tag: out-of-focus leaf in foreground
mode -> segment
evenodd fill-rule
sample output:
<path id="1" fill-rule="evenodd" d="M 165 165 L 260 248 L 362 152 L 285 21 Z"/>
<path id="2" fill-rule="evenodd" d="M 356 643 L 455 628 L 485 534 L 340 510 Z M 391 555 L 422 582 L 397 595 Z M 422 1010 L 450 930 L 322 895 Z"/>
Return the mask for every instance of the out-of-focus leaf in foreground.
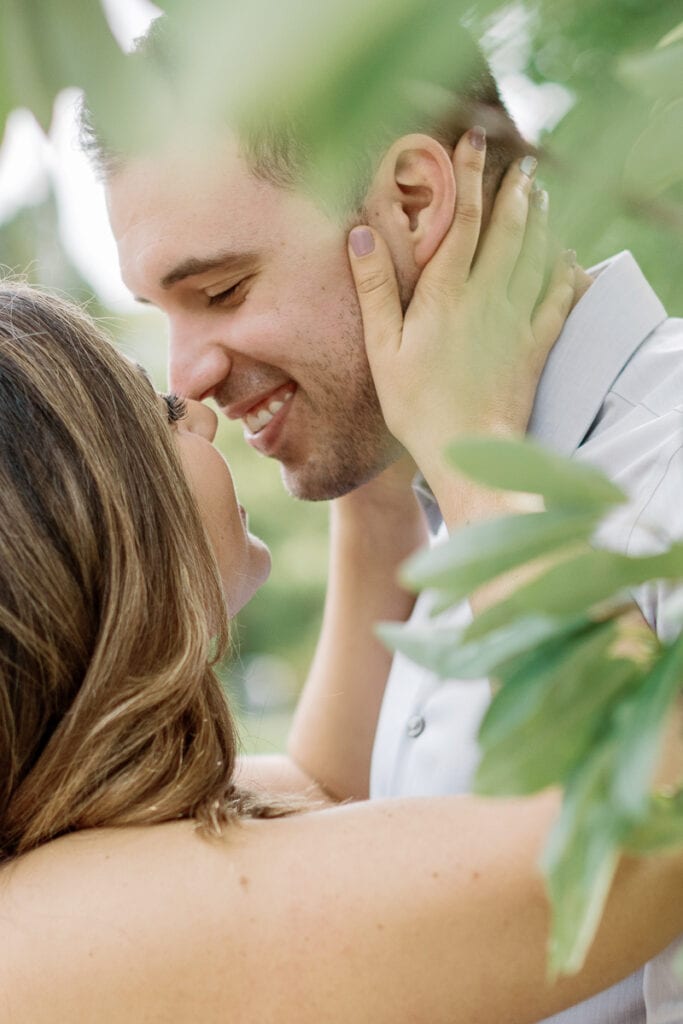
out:
<path id="1" fill-rule="evenodd" d="M 536 575 L 479 615 L 469 627 L 454 630 L 437 617 L 417 627 L 383 625 L 381 635 L 391 646 L 445 678 L 493 677 L 499 685 L 479 732 L 481 758 L 475 782 L 478 793 L 498 796 L 528 794 L 554 784 L 565 788 L 562 810 L 542 858 L 553 908 L 550 973 L 577 971 L 582 964 L 600 918 L 622 848 L 643 853 L 683 843 L 683 803 L 680 796 L 652 794 L 653 778 L 670 710 L 683 682 L 683 638 L 668 646 L 636 630 L 638 645 L 632 647 L 634 627 L 621 619 L 621 611 L 630 606 L 630 589 L 652 579 L 683 580 L 683 543 L 659 554 L 637 557 L 590 548 L 587 543 L 598 520 L 625 497 L 593 468 L 548 454 L 528 443 L 476 438 L 451 446 L 450 453 L 459 470 L 486 485 L 544 494 L 549 511 L 511 516 L 468 527 L 406 565 L 404 576 L 414 587 L 434 589 L 437 611 L 531 559 Z"/>
<path id="2" fill-rule="evenodd" d="M 467 643 L 464 632 L 457 633 L 452 627 L 431 624 L 409 627 L 385 622 L 377 627 L 377 633 L 389 646 L 428 668 L 441 678 L 477 679 L 499 671 L 505 665 L 550 639 L 580 631 L 586 624 L 586 618 L 581 617 L 570 622 L 559 622 L 554 618 L 538 615 L 506 625 L 478 640 Z"/>
<path id="3" fill-rule="evenodd" d="M 622 57 L 618 64 L 620 78 L 627 84 L 652 99 L 667 102 L 680 97 L 683 86 L 681 79 L 681 68 L 683 64 L 683 22 L 664 37 L 656 48 L 636 55 L 630 54 Z"/>
<path id="4" fill-rule="evenodd" d="M 650 790 L 658 759 L 661 738 L 668 712 L 681 687 L 683 679 L 683 638 L 663 649 L 660 656 L 650 671 L 642 678 L 638 686 L 615 710 L 614 727 L 619 739 L 612 790 L 612 797 L 624 820 L 636 826 L 645 821 L 649 805 Z"/>
<path id="5" fill-rule="evenodd" d="M 650 556 L 634 557 L 603 550 L 592 550 L 564 560 L 518 589 L 506 599 L 481 614 L 465 634 L 465 640 L 481 636 L 515 619 L 537 614 L 574 617 L 587 609 L 604 602 L 623 601 L 625 592 L 650 580 L 683 578 L 683 544 L 676 544 L 664 553 Z"/>
<path id="6" fill-rule="evenodd" d="M 568 511 L 552 509 L 546 512 L 509 517 L 504 521 L 485 521 L 453 534 L 443 546 L 419 553 L 406 564 L 401 575 L 405 584 L 416 590 L 428 587 L 438 591 L 440 608 L 463 599 L 475 589 L 506 571 L 563 547 L 588 541 L 599 520 L 597 513 Z"/>
<path id="7" fill-rule="evenodd" d="M 560 817 L 552 832 L 542 858 L 542 862 L 553 907 L 553 924 L 550 939 L 549 973 L 553 976 L 560 971 L 570 973 L 580 969 L 599 921 L 618 861 L 620 832 L 610 800 L 609 784 L 613 769 L 611 743 L 607 741 L 594 749 L 576 773 L 565 781 L 565 793 Z"/>
<path id="8" fill-rule="evenodd" d="M 477 791 L 488 795 L 533 793 L 549 785 L 560 784 L 575 770 L 590 751 L 605 715 L 616 697 L 627 693 L 633 684 L 634 668 L 628 661 L 607 657 L 615 635 L 614 623 L 608 622 L 574 637 L 569 646 L 564 637 L 520 660 L 511 672 L 508 668 L 500 674 L 503 684 L 483 721 L 480 734 L 482 756 L 476 779 Z M 600 676 L 586 686 L 586 676 L 600 666 Z"/>
<path id="9" fill-rule="evenodd" d="M 630 831 L 625 841 L 625 847 L 629 852 L 640 855 L 665 851 L 683 845 L 683 790 L 672 794 L 657 794 L 651 797 L 647 814 L 641 823 Z"/>
<path id="10" fill-rule="evenodd" d="M 665 36 L 656 49 L 639 55 L 623 57 L 619 65 L 619 73 L 622 80 L 636 90 L 655 101 L 648 125 L 635 142 L 627 159 L 624 174 L 625 188 L 637 199 L 657 196 L 666 189 L 683 181 L 683 66 L 683 23 Z"/>
<path id="11" fill-rule="evenodd" d="M 679 98 L 654 112 L 649 124 L 634 145 L 629 155 L 625 169 L 625 186 L 633 193 L 643 190 L 645 196 L 654 196 L 683 180 L 683 99 Z"/>
<path id="12" fill-rule="evenodd" d="M 575 509 L 585 513 L 594 510 L 600 512 L 625 501 L 624 493 L 600 472 L 590 465 L 561 458 L 531 441 L 512 441 L 481 437 L 462 438 L 448 446 L 447 455 L 452 464 L 472 479 L 486 485 L 504 490 L 534 493 L 542 496 L 548 509 L 559 506 L 566 512 Z"/>
<path id="13" fill-rule="evenodd" d="M 0 7 L 0 72 L 4 85 L 2 93 L 4 116 L 15 106 L 28 107 L 45 129 L 50 123 L 55 96 L 64 87 L 91 84 L 94 63 L 99 62 L 100 69 L 115 76 L 123 63 L 123 55 L 112 35 L 99 3 L 82 4 L 75 0 L 64 0 L 60 3 L 37 0 L 29 4 L 21 0 L 5 0 Z M 77 23 L 80 31 L 76 35 L 74 27 Z"/>
<path id="14" fill-rule="evenodd" d="M 426 108 L 436 118 L 452 104 L 453 94 L 471 66 L 471 53 L 461 39 L 460 20 L 468 5 L 458 0 L 333 0 L 320 4 L 305 0 L 253 0 L 248 5 L 224 0 L 206 0 L 201 5 L 167 4 L 171 15 L 172 47 L 177 59 L 176 83 L 186 111 L 194 121 L 205 117 L 209 132 L 216 119 L 255 132 L 262 126 L 291 126 L 306 155 L 306 168 L 318 192 L 331 202 L 339 202 L 340 192 L 378 144 L 412 129 Z"/>
<path id="15" fill-rule="evenodd" d="M 131 63 L 125 56 L 111 32 L 100 3 L 95 0 L 85 3 L 80 0 L 3 0 L 0 10 L 0 129 L 13 107 L 29 108 L 45 130 L 50 124 L 55 97 L 63 89 L 76 86 L 85 89 L 99 123 L 107 125 L 110 142 L 131 147 L 142 144 L 150 117 L 137 120 L 133 113 L 144 96 L 146 109 L 154 112 L 154 117 L 168 120 L 172 112 L 172 99 L 152 64 Z"/>
<path id="16" fill-rule="evenodd" d="M 679 640 L 663 650 L 658 662 L 615 702 L 609 714 L 600 716 L 595 723 L 602 731 L 601 741 L 592 743 L 586 756 L 565 779 L 565 796 L 561 816 L 550 837 L 543 861 L 554 913 L 550 950 L 550 973 L 579 970 L 598 924 L 621 848 L 643 853 L 683 843 L 681 794 L 663 804 L 661 798 L 648 796 L 669 710 L 683 683 L 683 639 Z"/>

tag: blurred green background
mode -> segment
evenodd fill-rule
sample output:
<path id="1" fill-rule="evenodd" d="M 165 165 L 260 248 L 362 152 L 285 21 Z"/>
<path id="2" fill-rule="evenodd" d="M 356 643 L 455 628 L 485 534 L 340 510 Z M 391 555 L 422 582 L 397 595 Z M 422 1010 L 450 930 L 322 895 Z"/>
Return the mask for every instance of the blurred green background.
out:
<path id="1" fill-rule="evenodd" d="M 418 37 L 443 61 L 445 30 L 455 17 L 462 17 L 483 44 L 517 118 L 545 153 L 539 177 L 549 189 L 556 232 L 565 245 L 575 247 L 585 267 L 630 247 L 672 314 L 683 314 L 683 301 L 678 284 L 683 274 L 682 75 L 683 40 L 677 27 L 683 15 L 681 0 L 541 0 L 537 2 L 464 4 L 445 0 L 307 3 L 299 0 L 276 4 L 261 0 L 253 5 L 175 0 L 167 5 L 194 40 L 193 25 L 231 17 L 244 36 L 254 32 L 273 78 L 304 68 L 292 88 L 305 115 L 330 85 L 321 80 L 334 71 L 336 46 L 340 65 L 352 54 L 368 78 L 367 112 L 359 101 L 332 125 L 332 135 L 319 141 L 326 168 L 342 158 L 350 132 L 371 128 L 371 116 L 395 103 L 394 80 L 398 58 Z M 249 510 L 252 529 L 266 539 L 273 552 L 273 577 L 234 623 L 239 654 L 225 669 L 225 678 L 243 709 L 247 747 L 258 750 L 280 749 L 290 709 L 303 682 L 319 626 L 325 584 L 327 511 L 324 505 L 295 502 L 281 486 L 278 466 L 261 458 L 242 442 L 240 426 L 223 422 L 218 439 L 233 468 L 241 501 Z M 63 199 L 64 175 L 57 151 L 22 157 L 9 132 L 0 154 L 0 265 L 86 302 L 120 344 L 148 367 L 160 389 L 165 387 L 165 330 L 162 316 L 116 300 L 88 273 L 87 257 L 74 258 L 73 230 L 84 232 L 92 246 L 104 246 L 99 226 L 87 219 L 75 230 Z M 0 119 L 26 107 L 49 131 L 55 98 L 71 87 L 83 86 L 106 109 L 116 109 L 120 50 L 109 28 L 124 45 L 145 26 L 155 11 L 145 0 L 109 0 L 104 4 L 59 0 L 28 5 L 19 0 L 4 0 L 0 13 Z M 238 100 L 246 110 L 260 99 L 262 87 L 256 67 Z M 326 61 L 306 60 L 307 48 L 318 50 L 325 39 Z M 188 43 L 187 60 L 190 78 L 200 55 Z M 273 56 L 285 55 L 281 69 Z M 38 186 L 27 187 L 38 172 Z M 668 45 L 656 47 L 669 34 Z"/>

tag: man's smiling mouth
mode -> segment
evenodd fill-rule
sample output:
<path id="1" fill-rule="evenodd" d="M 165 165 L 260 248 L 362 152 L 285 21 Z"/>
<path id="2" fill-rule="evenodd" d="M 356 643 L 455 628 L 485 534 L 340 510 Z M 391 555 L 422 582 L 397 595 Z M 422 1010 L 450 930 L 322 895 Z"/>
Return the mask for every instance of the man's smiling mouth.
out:
<path id="1" fill-rule="evenodd" d="M 279 388 L 260 403 L 253 407 L 242 418 L 247 428 L 252 435 L 256 435 L 268 425 L 276 415 L 293 396 L 296 387 L 291 382 Z"/>

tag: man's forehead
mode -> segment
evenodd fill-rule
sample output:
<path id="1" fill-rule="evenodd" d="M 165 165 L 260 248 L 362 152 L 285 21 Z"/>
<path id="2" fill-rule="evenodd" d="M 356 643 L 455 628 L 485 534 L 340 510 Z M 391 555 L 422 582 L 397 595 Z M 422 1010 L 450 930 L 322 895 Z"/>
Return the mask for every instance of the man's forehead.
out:
<path id="1" fill-rule="evenodd" d="M 213 194 L 236 195 L 259 188 L 262 183 L 252 175 L 236 144 L 228 139 L 222 143 L 196 152 L 181 151 L 176 148 L 129 158 L 120 166 L 107 183 L 107 191 L 110 208 L 116 215 L 121 207 L 133 206 L 139 201 L 161 206 L 167 202 L 174 205 L 181 201 L 188 205 L 198 205 L 204 196 Z"/>
<path id="2" fill-rule="evenodd" d="M 135 290 L 137 278 L 162 280 L 182 260 L 190 258 L 202 259 L 208 254 L 231 250 L 236 253 L 253 251 L 255 238 L 274 211 L 278 190 L 252 176 L 235 146 L 225 145 L 208 153 L 191 155 L 172 153 L 131 159 L 112 177 L 107 187 L 107 202 L 112 229 L 118 245 L 122 269 L 129 285 Z"/>

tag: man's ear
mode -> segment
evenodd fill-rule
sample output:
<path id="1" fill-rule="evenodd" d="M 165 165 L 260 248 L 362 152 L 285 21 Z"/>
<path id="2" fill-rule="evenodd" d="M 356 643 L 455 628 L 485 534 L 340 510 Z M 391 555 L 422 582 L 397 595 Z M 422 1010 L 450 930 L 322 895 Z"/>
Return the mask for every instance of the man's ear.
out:
<path id="1" fill-rule="evenodd" d="M 443 146 L 430 136 L 423 134 L 410 134 L 396 140 L 382 158 L 366 198 L 369 222 L 378 227 L 391 249 L 396 263 L 404 265 L 411 261 L 420 272 L 433 255 L 452 222 L 456 196 L 455 181 L 451 158 Z"/>

